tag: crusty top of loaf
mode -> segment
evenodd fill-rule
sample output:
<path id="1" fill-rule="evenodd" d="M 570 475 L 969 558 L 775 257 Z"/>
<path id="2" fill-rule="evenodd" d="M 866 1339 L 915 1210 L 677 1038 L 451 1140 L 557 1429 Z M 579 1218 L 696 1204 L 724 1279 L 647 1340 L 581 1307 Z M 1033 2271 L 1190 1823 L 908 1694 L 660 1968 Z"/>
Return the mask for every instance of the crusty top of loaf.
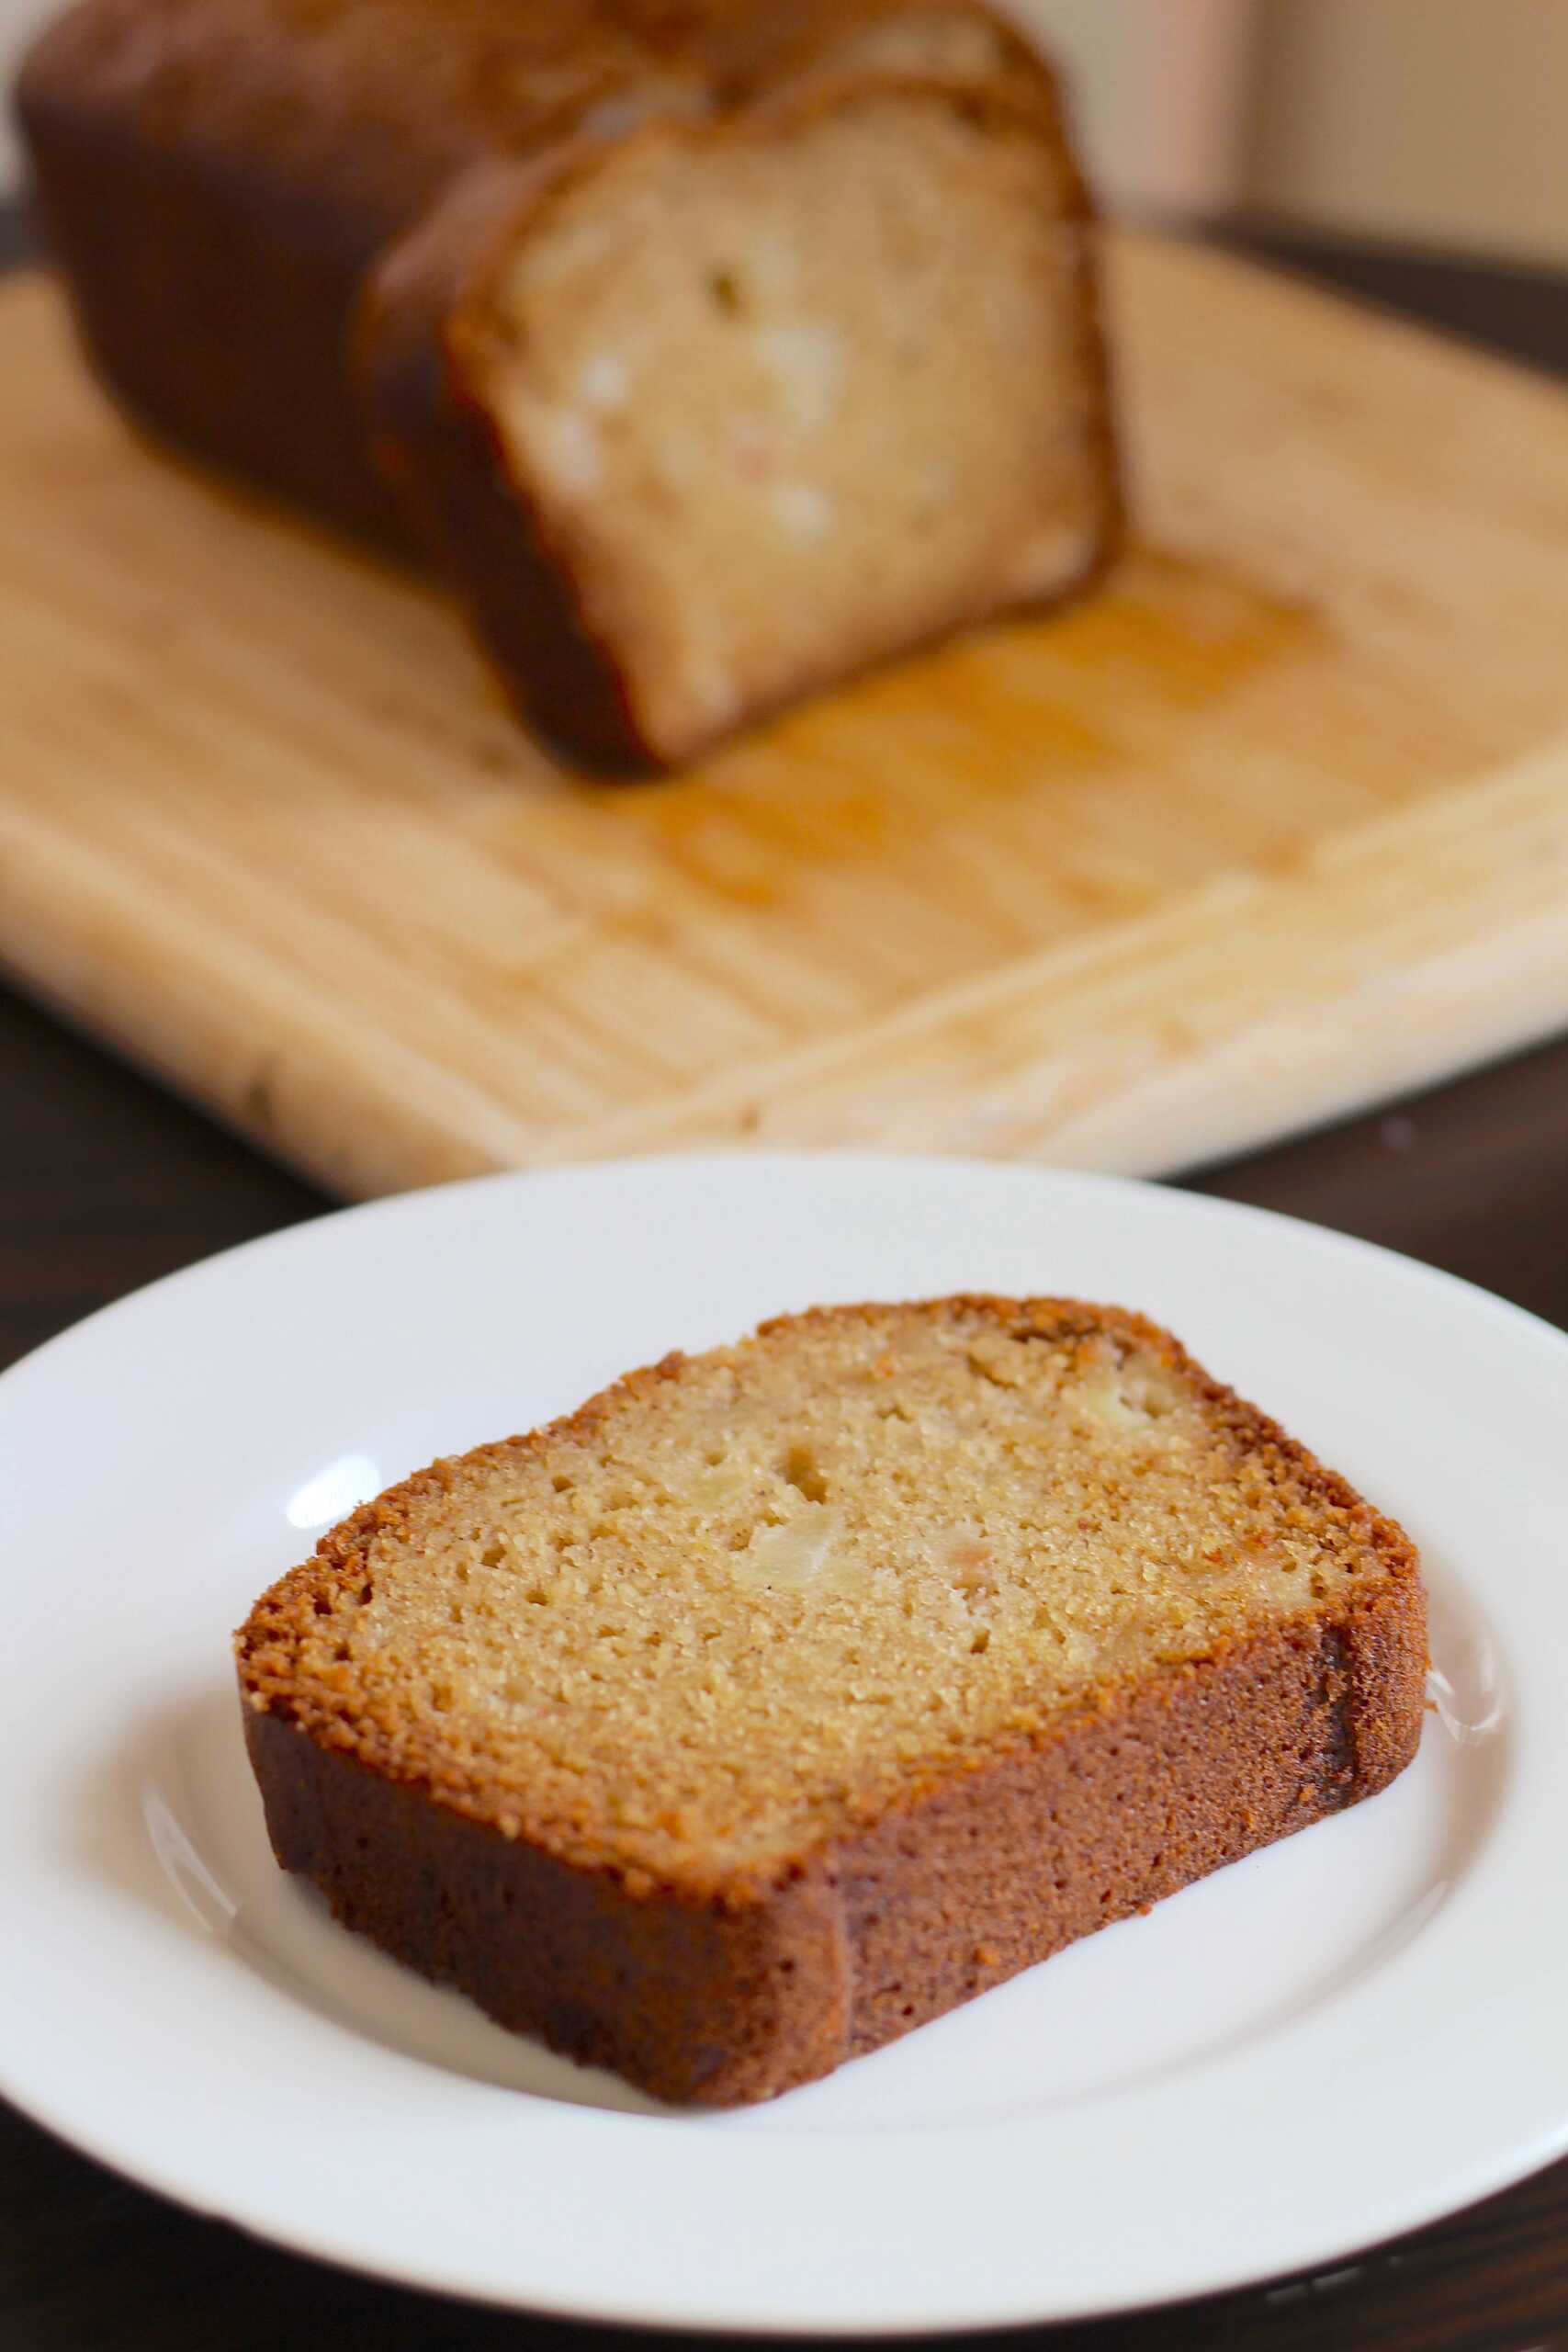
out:
<path id="1" fill-rule="evenodd" d="M 385 237 L 410 224 L 458 170 L 498 155 L 530 153 L 571 133 L 615 135 L 643 119 L 720 107 L 811 68 L 926 73 L 1009 89 L 1018 100 L 1055 107 L 1050 73 L 1032 49 L 978 0 L 82 0 L 35 45 L 17 85 L 23 117 L 60 105 L 77 118 L 96 108 L 115 126 L 261 176 L 284 197 L 294 184 L 318 207 L 329 198 L 339 209 L 335 233 Z"/>
<path id="2" fill-rule="evenodd" d="M 237 1640 L 246 1701 L 452 1809 L 629 1883 L 742 1897 L 829 1841 L 1016 1748 L 1053 1738 L 1079 1715 L 1260 1634 L 1405 1604 L 1416 1561 L 1404 1535 L 1266 1419 L 1207 1376 L 1168 1335 L 1134 1316 L 1067 1301 L 961 1298 L 923 1305 L 824 1310 L 769 1324 L 743 1344 L 638 1371 L 550 1427 L 436 1464 L 356 1512 L 259 1601 Z"/>

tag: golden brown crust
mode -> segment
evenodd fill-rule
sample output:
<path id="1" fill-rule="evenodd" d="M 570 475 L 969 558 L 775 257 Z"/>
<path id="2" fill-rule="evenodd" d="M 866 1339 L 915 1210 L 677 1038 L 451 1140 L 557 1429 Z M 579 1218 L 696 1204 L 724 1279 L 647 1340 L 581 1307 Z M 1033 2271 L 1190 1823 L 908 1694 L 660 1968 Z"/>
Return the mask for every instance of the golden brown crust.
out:
<path id="1" fill-rule="evenodd" d="M 611 2066 L 666 2101 L 728 2105 L 764 2098 L 840 2063 L 848 2034 L 848 1973 L 841 1909 L 828 1871 L 798 1871 L 751 1905 L 695 1899 L 671 1889 L 635 1891 L 611 1872 L 575 1870 L 526 1843 L 438 1808 L 344 1752 L 324 1750 L 280 1717 L 245 1709 L 245 1736 L 279 1863 L 314 1880 L 338 1918 L 434 1980 L 455 1984 L 507 2029 L 530 2031 L 580 2061 Z"/>
<path id="2" fill-rule="evenodd" d="M 426 1973 L 458 1984 L 501 2020 L 618 2069 L 663 2098 L 723 2103 L 768 2096 L 874 2046 L 1113 1919 L 1127 1917 L 1227 1861 L 1382 1789 L 1412 1758 L 1421 1732 L 1427 1658 L 1423 1587 L 1410 1540 L 1273 1422 L 1201 1370 L 1170 1334 L 1126 1311 L 1072 1301 L 968 1296 L 904 1307 L 840 1306 L 776 1320 L 757 1336 L 939 1317 L 1089 1349 L 1105 1340 L 1148 1352 L 1191 1389 L 1291 1513 L 1363 1553 L 1367 1572 L 1345 1591 L 1179 1665 L 1110 1679 L 963 1769 L 936 1768 L 868 1815 L 847 1796 L 838 1828 L 760 1868 L 660 1872 L 626 1863 L 613 1837 L 584 1825 L 574 1841 L 529 1816 L 526 1791 L 409 1771 L 409 1749 L 375 1723 L 325 1709 L 289 1682 L 291 1632 L 355 1593 L 378 1542 L 405 1534 L 464 1466 L 441 1461 L 355 1512 L 259 1602 L 236 1642 L 247 1736 L 278 1860 L 322 1884 L 340 1917 Z M 613 1415 L 683 1374 L 679 1353 L 633 1373 L 548 1427 L 479 1451 L 491 1461 L 592 1437 Z"/>
<path id="3" fill-rule="evenodd" d="M 1051 1742 L 1006 1756 L 834 1842 L 745 1900 L 641 1883 L 567 1865 L 485 1825 L 447 1813 L 275 1715 L 246 1711 L 246 1736 L 278 1861 L 321 1885 L 337 1917 L 434 1979 L 457 1984 L 504 2027 L 539 2034 L 554 2050 L 615 2069 L 663 2100 L 727 2106 L 774 2096 L 894 2039 L 1106 1925 L 1135 1915 L 1213 1871 L 1379 1791 L 1410 1760 L 1419 1738 L 1426 1651 L 1419 1587 L 1412 1577 L 1336 1626 L 1284 1629 L 1076 1714 Z"/>
<path id="4" fill-rule="evenodd" d="M 1424 1618 L 1414 1581 L 1356 1611 L 1346 1623 L 1283 1627 L 1085 1709 L 1049 1743 L 1000 1758 L 848 1841 L 839 1859 L 852 1957 L 851 2055 L 876 2047 L 1100 1928 L 1139 1913 L 1218 1868 L 1381 1790 L 1412 1758 L 1420 1734 L 1425 1673 Z M 1386 1679 L 1363 1670 L 1374 1651 Z"/>

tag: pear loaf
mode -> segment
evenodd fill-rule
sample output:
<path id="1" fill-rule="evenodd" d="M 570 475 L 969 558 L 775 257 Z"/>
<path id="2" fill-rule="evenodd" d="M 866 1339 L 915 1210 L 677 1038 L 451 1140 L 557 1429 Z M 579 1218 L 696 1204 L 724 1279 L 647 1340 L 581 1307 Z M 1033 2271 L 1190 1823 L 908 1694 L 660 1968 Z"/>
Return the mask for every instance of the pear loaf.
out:
<path id="1" fill-rule="evenodd" d="M 772 707 L 943 632 L 1077 589 L 1103 563 L 1117 527 L 1116 481 L 1088 207 L 1048 66 L 978 0 L 85 0 L 36 45 L 17 93 L 40 200 L 88 347 L 108 384 L 158 434 L 362 534 L 429 551 L 448 568 L 520 708 L 569 752 L 604 764 L 673 765 Z"/>
<path id="2" fill-rule="evenodd" d="M 236 1641 L 246 1736 L 278 1861 L 317 1882 L 341 1920 L 431 1976 L 462 1987 L 495 2018 L 679 2103 L 756 2101 L 814 2078 L 1247 1852 L 1383 1788 L 1413 1757 L 1424 1715 L 1425 1606 L 1416 1556 L 1404 1533 L 1261 1414 L 1210 1378 L 1169 1335 L 1132 1314 L 1062 1300 L 958 1299 L 812 1312 L 769 1324 L 742 1344 L 638 1371 L 550 1427 L 439 1463 L 357 1511 L 260 1600 Z"/>

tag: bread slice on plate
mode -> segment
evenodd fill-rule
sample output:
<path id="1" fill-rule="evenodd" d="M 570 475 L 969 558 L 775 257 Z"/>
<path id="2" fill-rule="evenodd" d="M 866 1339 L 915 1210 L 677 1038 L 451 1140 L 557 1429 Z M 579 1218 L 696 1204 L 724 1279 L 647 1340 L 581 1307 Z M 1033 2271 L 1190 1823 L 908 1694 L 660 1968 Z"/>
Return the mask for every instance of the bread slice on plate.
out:
<path id="1" fill-rule="evenodd" d="M 818 2076 L 1229 1861 L 1383 1788 L 1415 1754 L 1424 1710 L 1425 1604 L 1416 1552 L 1401 1530 L 1140 1317 L 1061 1299 L 961 1298 L 815 1311 L 773 1322 L 740 1344 L 639 1370 L 547 1428 L 438 1463 L 357 1511 L 260 1600 L 236 1640 L 246 1735 L 277 1860 L 321 1886 L 338 1917 L 419 1970 L 463 1988 L 494 2018 L 677 2102 L 756 2101 Z"/>

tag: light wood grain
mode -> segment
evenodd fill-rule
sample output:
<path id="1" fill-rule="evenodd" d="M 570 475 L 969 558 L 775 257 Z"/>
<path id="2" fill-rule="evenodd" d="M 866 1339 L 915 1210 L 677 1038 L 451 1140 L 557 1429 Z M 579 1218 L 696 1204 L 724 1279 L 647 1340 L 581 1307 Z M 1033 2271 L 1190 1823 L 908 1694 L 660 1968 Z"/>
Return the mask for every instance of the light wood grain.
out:
<path id="1" fill-rule="evenodd" d="M 501 1166 L 710 1141 L 898 1144 L 1165 1170 L 1264 1137 L 1568 1022 L 1568 400 L 1543 383 L 1204 251 L 1127 239 L 1115 251 L 1114 322 L 1134 472 L 1139 540 L 1103 593 L 1068 615 L 993 630 L 795 713 L 682 779 L 626 787 L 567 776 L 516 731 L 438 594 L 140 447 L 88 382 L 43 280 L 0 292 L 0 955 L 27 984 L 338 1191 L 364 1194 Z"/>

